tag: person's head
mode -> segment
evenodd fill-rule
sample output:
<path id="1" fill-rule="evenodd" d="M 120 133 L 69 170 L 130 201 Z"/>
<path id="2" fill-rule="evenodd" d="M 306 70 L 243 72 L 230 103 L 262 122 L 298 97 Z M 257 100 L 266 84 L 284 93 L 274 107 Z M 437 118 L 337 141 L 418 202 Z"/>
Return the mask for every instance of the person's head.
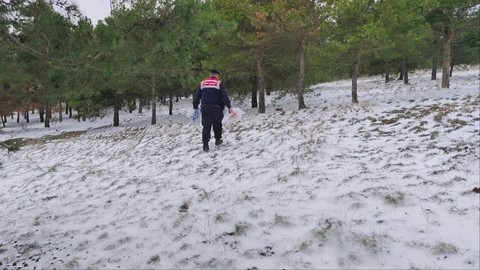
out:
<path id="1" fill-rule="evenodd" d="M 213 76 L 217 77 L 218 79 L 220 76 L 220 72 L 218 70 L 214 69 L 210 70 L 210 75 Z"/>

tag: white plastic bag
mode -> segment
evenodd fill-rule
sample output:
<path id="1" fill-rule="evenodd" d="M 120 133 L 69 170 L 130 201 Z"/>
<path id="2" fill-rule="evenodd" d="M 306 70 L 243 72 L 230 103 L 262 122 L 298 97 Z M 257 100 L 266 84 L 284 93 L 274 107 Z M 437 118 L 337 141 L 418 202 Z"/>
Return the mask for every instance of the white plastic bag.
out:
<path id="1" fill-rule="evenodd" d="M 246 114 L 241 109 L 237 108 L 232 108 L 231 113 L 228 112 L 224 114 L 222 121 L 223 128 L 224 127 L 228 129 L 231 128 L 232 123 L 241 120 L 243 114 Z"/>
<path id="2" fill-rule="evenodd" d="M 245 112 L 238 108 L 232 108 L 232 110 L 231 117 L 233 121 L 240 121 L 242 117 L 243 114 L 245 114 Z"/>
<path id="3" fill-rule="evenodd" d="M 224 114 L 222 121 L 222 126 L 227 129 L 230 129 L 232 122 L 232 118 L 230 114 L 230 112 L 229 114 L 228 112 Z"/>

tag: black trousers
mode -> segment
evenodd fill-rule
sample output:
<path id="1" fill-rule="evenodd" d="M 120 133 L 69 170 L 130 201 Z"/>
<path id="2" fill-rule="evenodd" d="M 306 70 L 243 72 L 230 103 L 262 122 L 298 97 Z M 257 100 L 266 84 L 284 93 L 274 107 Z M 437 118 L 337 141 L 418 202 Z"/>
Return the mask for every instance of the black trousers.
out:
<path id="1" fill-rule="evenodd" d="M 222 138 L 222 128 L 223 110 L 223 106 L 211 105 L 202 105 L 201 111 L 202 115 L 202 127 L 203 125 L 202 139 L 203 143 L 208 143 L 211 137 L 211 130 L 213 125 L 214 137 L 217 141 Z"/>

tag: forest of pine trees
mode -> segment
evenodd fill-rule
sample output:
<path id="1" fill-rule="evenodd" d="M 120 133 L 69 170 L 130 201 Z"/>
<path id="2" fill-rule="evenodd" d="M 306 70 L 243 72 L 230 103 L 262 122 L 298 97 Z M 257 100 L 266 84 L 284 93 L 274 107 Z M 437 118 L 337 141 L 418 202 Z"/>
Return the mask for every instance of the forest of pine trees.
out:
<path id="1" fill-rule="evenodd" d="M 196 86 L 211 67 L 221 70 L 229 93 L 252 98 L 252 107 L 258 107 L 258 113 L 265 113 L 265 95 L 273 91 L 290 92 L 298 97 L 298 109 L 307 108 L 303 98 L 308 85 L 343 78 L 352 78 L 352 102 L 359 102 L 357 78 L 361 75 L 384 74 L 386 82 L 400 79 L 407 83 L 410 70 L 422 68 L 432 69 L 432 80 L 441 80 L 442 88 L 448 88 L 454 77 L 454 65 L 479 63 L 480 35 L 480 4 L 473 0 L 274 0 L 111 0 L 111 15 L 102 21 L 93 22 L 80 13 L 74 2 L 67 0 L 0 0 L 0 128 L 10 121 L 28 120 L 31 112 L 37 112 L 47 128 L 52 117 L 76 117 L 79 121 L 98 115 L 106 108 L 114 108 L 114 126 L 119 125 L 118 111 L 125 108 L 142 110 L 143 106 L 155 108 L 157 102 L 171 102 L 175 98 L 192 95 Z M 436 78 L 437 70 L 442 72 L 442 78 Z M 151 124 L 156 124 L 154 109 Z"/>

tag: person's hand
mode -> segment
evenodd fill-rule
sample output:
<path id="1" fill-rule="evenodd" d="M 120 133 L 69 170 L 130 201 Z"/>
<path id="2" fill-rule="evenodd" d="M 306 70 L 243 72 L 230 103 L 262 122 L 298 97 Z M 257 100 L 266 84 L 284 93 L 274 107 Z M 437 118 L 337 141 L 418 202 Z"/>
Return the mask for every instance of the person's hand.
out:
<path id="1" fill-rule="evenodd" d="M 231 116 L 235 117 L 235 112 L 231 106 L 229 109 L 228 107 L 228 114 L 229 112 Z"/>

